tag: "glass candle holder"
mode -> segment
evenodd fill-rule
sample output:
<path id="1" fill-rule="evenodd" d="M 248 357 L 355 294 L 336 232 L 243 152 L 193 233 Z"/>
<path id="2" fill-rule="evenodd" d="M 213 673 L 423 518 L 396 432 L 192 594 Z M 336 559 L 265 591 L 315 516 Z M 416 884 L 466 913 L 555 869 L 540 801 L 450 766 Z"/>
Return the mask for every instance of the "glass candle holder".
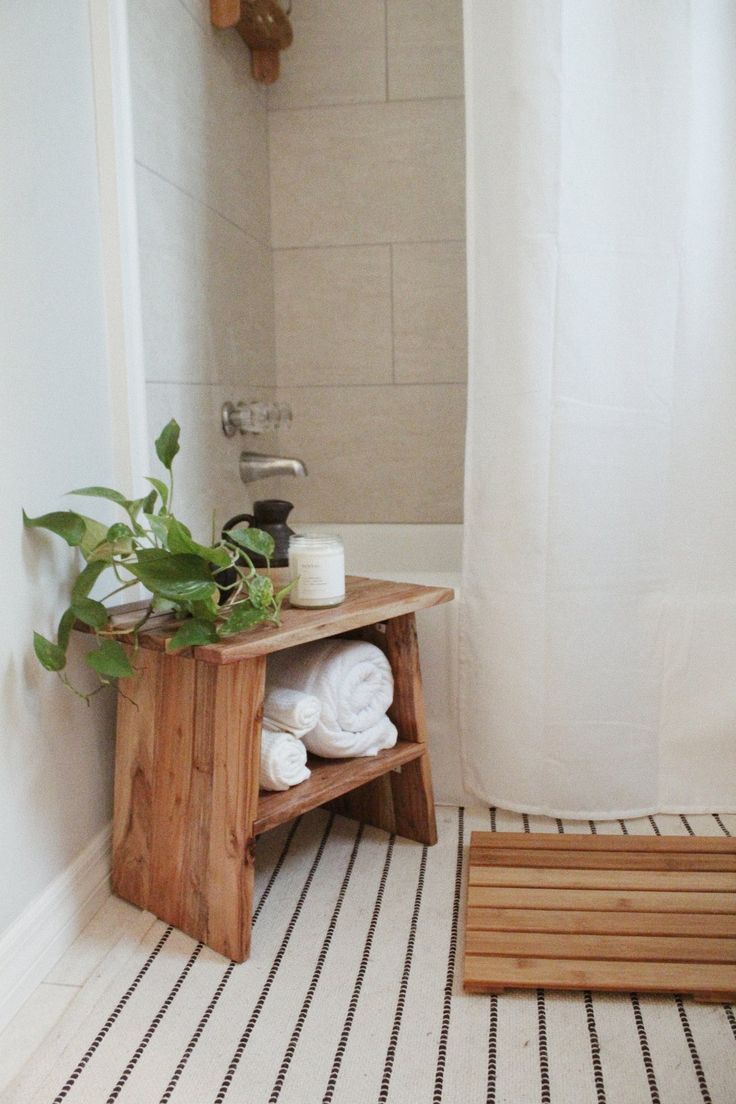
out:
<path id="1" fill-rule="evenodd" d="M 306 533 L 291 535 L 289 542 L 289 578 L 297 580 L 289 596 L 291 606 L 305 608 L 326 608 L 339 605 L 345 599 L 345 572 L 343 543 L 339 535 L 328 533 Z"/>

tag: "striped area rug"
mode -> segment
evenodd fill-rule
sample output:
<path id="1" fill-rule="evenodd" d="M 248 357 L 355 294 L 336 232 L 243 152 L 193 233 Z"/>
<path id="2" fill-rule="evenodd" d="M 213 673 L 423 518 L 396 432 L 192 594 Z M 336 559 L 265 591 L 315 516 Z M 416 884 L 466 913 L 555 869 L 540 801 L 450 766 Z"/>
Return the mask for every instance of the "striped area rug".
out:
<path id="1" fill-rule="evenodd" d="M 428 849 L 319 810 L 259 840 L 253 958 L 237 966 L 157 921 L 90 1007 L 72 1008 L 53 1047 L 44 1047 L 4 1098 L 8 1104 L 312 1104 L 702 1104 L 733 1104 L 736 1099 L 736 1017 L 730 1005 L 699 1005 L 687 999 L 589 993 L 512 993 L 497 997 L 464 995 L 460 983 L 466 845 L 471 830 L 728 834 L 736 831 L 736 816 L 652 817 L 630 822 L 573 823 L 490 810 L 439 809 L 440 843 Z"/>

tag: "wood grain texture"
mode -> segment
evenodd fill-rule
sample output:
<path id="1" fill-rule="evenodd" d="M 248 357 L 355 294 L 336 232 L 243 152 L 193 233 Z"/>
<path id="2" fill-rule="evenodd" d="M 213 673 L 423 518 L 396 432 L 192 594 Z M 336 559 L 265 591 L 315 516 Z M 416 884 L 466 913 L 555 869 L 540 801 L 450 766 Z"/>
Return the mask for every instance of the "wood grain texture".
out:
<path id="1" fill-rule="evenodd" d="M 241 13 L 241 0 L 210 0 L 210 16 L 212 24 L 216 27 L 221 28 L 227 28 L 236 26 L 240 19 Z"/>
<path id="2" fill-rule="evenodd" d="M 711 891 L 736 892 L 736 873 L 704 871 L 671 871 L 614 869 L 608 870 L 582 870 L 503 866 L 473 866 L 470 877 L 472 886 L 510 886 L 541 888 L 636 890 Z"/>
<path id="3" fill-rule="evenodd" d="M 727 893 L 638 891 L 538 889 L 475 886 L 471 884 L 468 891 L 469 906 L 492 907 L 522 907 L 532 909 L 560 909 L 654 911 L 717 913 L 733 912 L 735 903 L 733 895 Z"/>
<path id="4" fill-rule="evenodd" d="M 465 955 L 465 989 L 472 992 L 486 992 L 486 986 L 496 990 L 503 988 L 593 990 L 711 994 L 711 999 L 721 1001 L 731 998 L 736 991 L 736 976 L 721 964 L 603 961 L 565 959 L 560 961 L 536 957 L 522 958 L 495 956 Z"/>
<path id="5" fill-rule="evenodd" d="M 281 626 L 263 625 L 216 644 L 200 646 L 180 655 L 190 655 L 204 662 L 218 665 L 231 663 L 280 650 L 310 641 L 332 636 L 454 600 L 453 589 L 348 576 L 346 580 L 346 599 L 339 607 L 317 610 L 283 608 Z M 140 647 L 163 652 L 166 640 L 174 633 L 176 622 L 157 619 L 152 629 L 140 634 Z M 111 610 L 117 628 L 136 621 L 145 603 L 127 607 L 124 614 Z M 283 570 L 274 570 L 271 574 L 278 585 L 286 581 L 287 576 Z"/>
<path id="6" fill-rule="evenodd" d="M 216 668 L 179 656 L 139 654 L 136 660 L 139 672 L 127 690 L 137 705 L 123 708 L 118 714 L 118 743 L 127 750 L 120 760 L 113 865 L 115 892 L 236 961 L 243 961 L 249 951 L 252 902 L 254 833 L 253 823 L 257 812 L 260 735 L 265 678 L 265 657 L 227 668 Z"/>
<path id="7" fill-rule="evenodd" d="M 117 895 L 135 903 L 147 902 L 150 882 L 150 855 L 152 828 L 152 801 L 155 719 L 162 677 L 163 656 L 148 652 L 135 652 L 128 646 L 126 652 L 137 674 L 126 682 L 125 697 L 118 695 L 117 711 L 112 852 L 112 889 Z"/>
<path id="8" fill-rule="evenodd" d="M 347 794 L 332 808 L 346 815 L 413 840 L 431 845 L 438 841 L 429 755 L 423 754 L 388 778 Z M 387 655 L 394 677 L 394 694 L 389 716 L 396 726 L 401 740 L 426 748 L 426 722 L 415 615 L 408 613 L 351 633 L 376 645 Z"/>
<path id="9" fill-rule="evenodd" d="M 547 988 L 690 993 L 703 1000 L 728 1000 L 736 993 L 736 875 L 732 864 L 736 856 L 736 840 L 719 837 L 594 836 L 482 832 L 471 836 L 464 970 L 464 988 L 474 992 L 501 992 L 508 988 Z"/>
<path id="10" fill-rule="evenodd" d="M 471 833 L 471 848 L 486 850 L 501 848 L 564 851 L 574 850 L 621 852 L 626 854 L 639 852 L 661 854 L 670 852 L 691 855 L 701 852 L 709 854 L 722 853 L 733 856 L 736 851 L 734 840 L 721 836 L 692 836 L 595 835 L 544 833 L 492 833 L 483 831 Z"/>
<path id="11" fill-rule="evenodd" d="M 584 870 L 612 870 L 621 869 L 624 854 L 620 849 L 615 851 L 553 850 L 518 848 L 489 848 L 475 847 L 474 852 L 474 867 L 492 866 L 506 866 Z M 736 855 L 718 852 L 688 852 L 654 851 L 649 850 L 641 852 L 625 852 L 626 870 L 677 871 L 736 871 Z"/>
<path id="12" fill-rule="evenodd" d="M 470 931 L 466 941 L 466 954 L 531 957 L 637 961 L 708 962 L 736 963 L 736 939 L 673 935 L 667 936 L 631 935 L 626 936 L 578 934 L 573 941 L 564 933 Z"/>
<path id="13" fill-rule="evenodd" d="M 677 935 L 707 937 L 736 937 L 736 914 L 723 914 L 642 912 L 632 913 L 611 911 L 561 910 L 532 910 L 512 907 L 506 908 L 469 907 L 467 911 L 466 930 L 571 933 Z"/>
<path id="14" fill-rule="evenodd" d="M 375 756 L 356 758 L 326 760 L 311 755 L 307 761 L 312 773 L 308 780 L 283 792 L 271 792 L 263 791 L 260 795 L 254 829 L 259 834 L 318 806 L 329 802 L 358 787 L 362 790 L 374 780 L 424 754 L 424 750 L 407 741 L 399 741 L 394 748 L 383 750 Z M 344 815 L 353 815 L 340 808 Z M 356 816 L 356 819 L 371 819 L 367 817 Z"/>

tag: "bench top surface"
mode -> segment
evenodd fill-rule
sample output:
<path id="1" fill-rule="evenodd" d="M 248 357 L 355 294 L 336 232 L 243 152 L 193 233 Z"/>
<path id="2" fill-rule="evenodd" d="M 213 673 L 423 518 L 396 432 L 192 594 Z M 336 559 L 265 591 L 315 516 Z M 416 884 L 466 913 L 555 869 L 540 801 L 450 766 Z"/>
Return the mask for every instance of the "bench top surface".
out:
<path id="1" fill-rule="evenodd" d="M 348 575 L 346 579 L 346 599 L 341 605 L 326 609 L 291 608 L 286 602 L 282 609 L 280 626 L 262 625 L 218 643 L 198 646 L 176 654 L 214 664 L 227 664 L 281 650 L 310 641 L 335 635 L 392 618 L 452 601 L 455 593 L 451 588 L 404 583 Z M 140 647 L 164 651 L 166 640 L 173 634 L 176 624 L 169 615 L 154 615 L 139 638 Z M 120 628 L 139 620 L 146 603 L 135 603 L 111 611 L 112 622 Z M 276 586 L 286 580 L 275 570 L 272 574 Z"/>

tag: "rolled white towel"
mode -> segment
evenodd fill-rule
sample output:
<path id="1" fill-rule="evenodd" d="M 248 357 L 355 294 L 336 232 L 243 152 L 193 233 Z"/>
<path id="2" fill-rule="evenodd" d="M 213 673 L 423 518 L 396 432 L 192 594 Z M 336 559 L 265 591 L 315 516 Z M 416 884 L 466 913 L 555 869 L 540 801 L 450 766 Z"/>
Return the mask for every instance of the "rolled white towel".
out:
<path id="1" fill-rule="evenodd" d="M 260 772 L 260 784 L 262 788 L 274 791 L 283 791 L 307 779 L 311 773 L 306 765 L 307 751 L 303 742 L 288 732 L 274 732 L 264 728 L 261 735 Z"/>
<path id="2" fill-rule="evenodd" d="M 394 746 L 398 731 L 385 714 L 393 699 L 393 675 L 387 659 L 381 650 L 368 642 L 330 639 L 310 643 L 274 654 L 269 658 L 268 681 L 269 688 L 286 687 L 315 696 L 321 702 L 321 715 L 316 725 L 303 739 L 309 751 L 321 756 L 334 758 L 373 755 L 383 748 Z"/>
<path id="3" fill-rule="evenodd" d="M 264 727 L 270 730 L 290 732 L 299 739 L 304 736 L 318 724 L 321 711 L 321 704 L 318 698 L 287 687 L 275 687 L 267 691 L 264 703 Z"/>

